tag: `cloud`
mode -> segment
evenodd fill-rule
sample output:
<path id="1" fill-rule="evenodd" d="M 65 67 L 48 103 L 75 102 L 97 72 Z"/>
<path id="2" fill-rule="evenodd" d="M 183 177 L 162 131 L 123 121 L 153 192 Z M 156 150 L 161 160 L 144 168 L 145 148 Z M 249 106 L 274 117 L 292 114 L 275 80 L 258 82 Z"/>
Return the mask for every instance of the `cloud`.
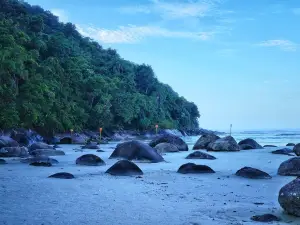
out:
<path id="1" fill-rule="evenodd" d="M 197 32 L 179 31 L 175 31 L 160 27 L 156 26 L 134 26 L 136 25 L 121 26 L 117 29 L 113 30 L 100 28 L 96 28 L 92 26 L 88 26 L 76 25 L 78 30 L 82 35 L 90 37 L 95 40 L 104 43 L 110 43 L 108 44 L 117 43 L 136 43 L 147 37 L 153 37 L 176 38 L 181 38 L 199 40 L 203 41 L 208 40 L 212 38 L 214 33 L 212 32 Z"/>
<path id="2" fill-rule="evenodd" d="M 293 8 L 292 11 L 295 15 L 300 15 L 300 8 Z"/>
<path id="3" fill-rule="evenodd" d="M 54 9 L 50 10 L 54 15 L 58 17 L 60 21 L 65 23 L 69 21 L 68 14 L 65 10 L 61 9 Z"/>
<path id="4" fill-rule="evenodd" d="M 288 40 L 282 40 L 279 39 L 275 40 L 268 40 L 260 43 L 257 45 L 264 47 L 277 47 L 284 51 L 296 51 L 298 46 L 297 44 Z"/>
<path id="5" fill-rule="evenodd" d="M 155 0 L 150 0 L 151 3 L 146 5 L 131 6 L 127 7 L 123 7 L 119 9 L 120 12 L 129 13 L 144 13 L 148 14 L 153 13 L 158 14 L 162 17 L 166 19 L 179 19 L 193 17 L 200 17 L 211 16 L 213 11 L 219 14 L 229 13 L 229 11 L 221 11 L 217 10 L 217 6 L 223 1 L 221 0 L 200 0 L 184 2 L 182 1 L 173 2 L 175 1 Z"/>

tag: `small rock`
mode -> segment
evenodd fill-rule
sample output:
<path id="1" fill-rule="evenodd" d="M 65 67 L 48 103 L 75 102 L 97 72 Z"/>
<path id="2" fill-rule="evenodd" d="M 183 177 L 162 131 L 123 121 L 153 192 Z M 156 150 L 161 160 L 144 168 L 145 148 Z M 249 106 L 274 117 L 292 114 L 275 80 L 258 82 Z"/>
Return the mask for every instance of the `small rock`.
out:
<path id="1" fill-rule="evenodd" d="M 292 150 L 288 148 L 282 148 L 284 149 L 280 149 L 270 152 L 273 154 L 281 154 L 285 155 L 294 156 L 293 154 L 293 150 Z"/>
<path id="2" fill-rule="evenodd" d="M 271 148 L 276 147 L 278 146 L 272 145 L 265 145 L 262 147 L 267 148 Z"/>
<path id="3" fill-rule="evenodd" d="M 274 215 L 270 214 L 266 214 L 262 215 L 258 215 L 251 217 L 251 220 L 259 222 L 269 222 L 280 221 L 281 219 Z"/>
<path id="4" fill-rule="evenodd" d="M 105 165 L 105 162 L 99 157 L 95 155 L 91 154 L 85 154 L 87 155 L 83 155 L 78 158 L 77 157 L 76 163 L 77 165 L 94 166 L 100 166 Z"/>
<path id="5" fill-rule="evenodd" d="M 122 176 L 142 175 L 143 175 L 143 173 L 141 169 L 134 163 L 130 161 L 126 160 L 120 160 L 107 170 L 106 173 L 113 175 Z"/>
<path id="6" fill-rule="evenodd" d="M 65 155 L 65 152 L 59 150 L 51 149 L 39 149 L 37 150 L 31 151 L 30 154 L 34 156 L 60 156 Z"/>
<path id="7" fill-rule="evenodd" d="M 6 164 L 6 161 L 4 159 L 0 159 L 0 164 Z"/>
<path id="8" fill-rule="evenodd" d="M 66 172 L 59 172 L 61 173 L 57 173 L 49 176 L 49 178 L 53 178 L 66 179 L 73 179 L 75 178 L 74 175 Z"/>
<path id="9" fill-rule="evenodd" d="M 43 167 L 50 167 L 53 165 L 51 163 L 47 162 L 34 162 L 29 164 L 32 166 Z"/>
<path id="10" fill-rule="evenodd" d="M 216 172 L 209 167 L 205 165 L 197 165 L 193 163 L 188 163 L 183 165 L 178 169 L 177 173 L 188 174 L 193 174 L 210 173 L 214 173 Z"/>
<path id="11" fill-rule="evenodd" d="M 192 153 L 187 156 L 186 159 L 204 159 L 213 160 L 217 158 L 209 154 L 199 151 L 196 151 Z"/>
<path id="12" fill-rule="evenodd" d="M 46 156 L 40 156 L 36 157 L 32 157 L 19 160 L 23 163 L 28 163 L 28 164 L 36 162 L 42 162 L 46 163 L 57 164 L 59 163 L 56 159 L 50 158 Z"/>
<path id="13" fill-rule="evenodd" d="M 289 143 L 285 146 L 289 146 L 292 147 L 296 145 L 293 143 Z"/>
<path id="14" fill-rule="evenodd" d="M 83 146 L 80 147 L 83 149 L 89 149 L 94 150 L 99 149 L 99 145 L 98 147 L 97 143 L 90 143 L 88 144 L 87 144 Z"/>
<path id="15" fill-rule="evenodd" d="M 252 179 L 271 179 L 272 177 L 268 174 L 265 172 L 254 168 L 248 167 L 244 167 L 236 172 L 236 175 L 239 176 Z"/>

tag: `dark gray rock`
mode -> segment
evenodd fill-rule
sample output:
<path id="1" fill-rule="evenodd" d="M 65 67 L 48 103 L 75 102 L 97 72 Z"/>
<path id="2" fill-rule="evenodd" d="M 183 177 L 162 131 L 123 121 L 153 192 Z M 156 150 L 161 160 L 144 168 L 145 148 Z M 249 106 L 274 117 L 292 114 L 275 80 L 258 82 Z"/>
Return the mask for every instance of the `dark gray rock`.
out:
<path id="1" fill-rule="evenodd" d="M 220 137 L 214 134 L 205 134 L 201 136 L 196 143 L 193 148 L 193 150 L 203 149 L 207 149 L 208 145 L 213 142 L 219 139 L 220 139 Z"/>
<path id="2" fill-rule="evenodd" d="M 73 179 L 75 178 L 73 174 L 65 172 L 59 172 L 61 173 L 56 173 L 52 175 L 49 176 L 49 178 L 53 178 L 64 179 Z"/>
<path id="3" fill-rule="evenodd" d="M 77 157 L 76 163 L 77 165 L 94 166 L 101 166 L 105 165 L 105 162 L 99 157 L 93 154 L 85 154 L 87 155 L 83 155 L 78 158 Z"/>
<path id="4" fill-rule="evenodd" d="M 193 163 L 188 163 L 183 165 L 178 169 L 177 173 L 188 174 L 195 174 L 210 173 L 214 173 L 216 172 L 209 167 L 205 165 L 197 165 Z"/>
<path id="5" fill-rule="evenodd" d="M 62 150 L 48 149 L 39 149 L 35 150 L 31 152 L 30 151 L 30 155 L 35 156 L 60 156 L 65 155 L 65 152 L 61 151 Z"/>
<path id="6" fill-rule="evenodd" d="M 262 215 L 258 215 L 251 217 L 251 220 L 259 222 L 270 222 L 281 221 L 281 219 L 274 215 L 270 214 L 266 214 Z"/>
<path id="7" fill-rule="evenodd" d="M 38 134 L 38 133 L 34 131 L 29 129 L 29 130 L 21 128 L 17 129 L 15 129 L 11 131 L 11 133 L 10 137 L 16 141 L 21 145 L 24 146 L 28 146 L 35 142 L 39 142 L 43 141 L 43 137 Z"/>
<path id="8" fill-rule="evenodd" d="M 284 149 L 280 149 L 270 152 L 273 154 L 279 154 L 291 156 L 294 156 L 293 152 L 294 154 L 293 150 L 292 150 L 288 148 L 282 148 Z"/>
<path id="9" fill-rule="evenodd" d="M 29 148 L 28 147 L 29 153 L 36 150 L 41 149 L 52 149 L 52 150 L 54 149 L 53 146 L 47 144 L 42 142 L 35 142 L 37 143 L 33 143 Z"/>
<path id="10" fill-rule="evenodd" d="M 296 144 L 293 149 L 293 152 L 298 156 L 300 156 L 300 143 L 298 144 Z"/>
<path id="11" fill-rule="evenodd" d="M 121 158 L 129 160 L 148 160 L 153 163 L 156 163 L 164 161 L 163 157 L 154 149 L 148 145 L 142 142 L 138 141 L 128 141 L 130 142 L 125 142 L 117 145 L 116 149 L 114 151 L 111 155 L 110 158 Z"/>
<path id="12" fill-rule="evenodd" d="M 71 133 L 67 133 L 63 134 L 58 134 L 54 137 L 59 140 L 59 143 L 57 144 L 86 144 L 90 137 L 85 134 L 81 133 L 77 133 L 69 134 Z"/>
<path id="13" fill-rule="evenodd" d="M 87 149 L 96 150 L 100 149 L 98 145 L 96 144 L 98 143 L 91 143 L 87 144 L 81 147 L 83 149 Z"/>
<path id="14" fill-rule="evenodd" d="M 235 140 L 232 136 L 228 136 L 217 140 L 216 141 L 209 144 L 207 150 L 210 151 L 228 151 L 240 151 L 240 147 L 239 146 Z"/>
<path id="15" fill-rule="evenodd" d="M 283 187 L 281 189 L 279 193 L 278 199 L 279 203 L 284 210 L 289 214 L 299 217 L 300 217 L 300 179 L 298 178 L 297 178 Z"/>
<path id="16" fill-rule="evenodd" d="M 46 156 L 40 156 L 36 157 L 32 157 L 24 159 L 21 159 L 20 162 L 30 164 L 36 162 L 42 162 L 46 163 L 57 164 L 59 163 L 56 159 L 50 158 Z"/>
<path id="17" fill-rule="evenodd" d="M 237 171 L 236 174 L 238 176 L 245 177 L 243 178 L 258 179 L 270 179 L 272 178 L 269 174 L 265 172 L 254 168 L 248 167 L 243 167 L 243 168 Z"/>
<path id="18" fill-rule="evenodd" d="M 0 157 L 25 157 L 29 155 L 28 150 L 26 147 L 4 147 L 0 149 Z"/>
<path id="19" fill-rule="evenodd" d="M 252 145 L 246 144 L 240 144 L 242 145 L 238 145 L 240 146 L 240 150 L 250 150 L 255 149 Z"/>
<path id="20" fill-rule="evenodd" d="M 290 159 L 285 161 L 280 165 L 278 170 L 278 174 L 284 176 L 300 176 L 300 157 L 294 157 Z"/>
<path id="21" fill-rule="evenodd" d="M 293 143 L 289 143 L 285 146 L 289 146 L 292 147 L 296 145 Z"/>
<path id="22" fill-rule="evenodd" d="M 167 143 L 161 143 L 157 145 L 153 148 L 156 149 L 158 153 L 163 154 L 161 153 L 179 152 L 178 148 L 175 145 Z"/>
<path id="23" fill-rule="evenodd" d="M 278 146 L 272 145 L 265 145 L 262 147 L 267 148 L 271 148 L 276 147 Z"/>
<path id="24" fill-rule="evenodd" d="M 167 143 L 175 145 L 178 149 L 180 151 L 188 151 L 188 146 L 181 138 L 174 135 L 166 134 L 164 135 L 160 135 L 158 136 L 148 144 L 152 147 L 156 147 L 155 146 L 161 143 Z"/>
<path id="25" fill-rule="evenodd" d="M 264 148 L 260 145 L 254 140 L 250 138 L 246 138 L 248 139 L 245 139 L 241 141 L 237 144 L 242 145 L 246 144 L 249 145 L 253 147 L 253 149 L 260 149 Z"/>
<path id="26" fill-rule="evenodd" d="M 28 165 L 39 167 L 50 167 L 53 165 L 49 162 L 33 162 Z"/>
<path id="27" fill-rule="evenodd" d="M 141 169 L 134 163 L 130 161 L 126 160 L 120 160 L 107 170 L 106 173 L 113 175 L 122 176 L 128 176 L 139 175 L 143 175 L 143 173 Z"/>
<path id="28" fill-rule="evenodd" d="M 11 138 L 7 136 L 0 136 L 0 149 L 4 147 L 17 147 L 19 146 L 18 142 L 17 142 Z"/>
<path id="29" fill-rule="evenodd" d="M 196 151 L 192 153 L 187 156 L 186 159 L 203 159 L 214 160 L 217 158 L 209 154 L 199 151 Z"/>
<path id="30" fill-rule="evenodd" d="M 0 164 L 6 164 L 6 161 L 4 159 L 0 159 Z"/>

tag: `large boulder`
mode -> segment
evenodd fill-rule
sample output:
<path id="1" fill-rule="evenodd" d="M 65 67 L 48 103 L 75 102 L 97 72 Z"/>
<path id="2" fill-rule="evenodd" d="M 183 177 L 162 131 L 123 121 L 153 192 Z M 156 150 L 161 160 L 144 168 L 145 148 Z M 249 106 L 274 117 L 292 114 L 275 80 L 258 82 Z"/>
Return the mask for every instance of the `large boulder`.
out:
<path id="1" fill-rule="evenodd" d="M 253 149 L 260 149 L 264 148 L 260 145 L 254 140 L 250 138 L 246 138 L 248 139 L 245 139 L 239 142 L 238 145 L 245 145 L 245 144 L 249 145 L 253 147 Z"/>
<path id="2" fill-rule="evenodd" d="M 294 156 L 293 152 L 294 154 L 293 150 L 292 150 L 288 148 L 285 148 L 281 149 L 275 150 L 270 153 L 275 154 L 279 154 L 291 156 Z"/>
<path id="3" fill-rule="evenodd" d="M 209 154 L 199 151 L 196 151 L 192 153 L 187 156 L 186 159 L 204 159 L 213 160 L 217 158 Z"/>
<path id="4" fill-rule="evenodd" d="M 59 162 L 55 159 L 45 156 L 39 156 L 35 157 L 31 157 L 19 160 L 22 162 L 20 163 L 25 163 L 30 164 L 36 162 L 41 162 L 54 164 L 58 164 Z"/>
<path id="5" fill-rule="evenodd" d="M 156 163 L 164 161 L 163 157 L 153 148 L 146 144 L 142 142 L 138 141 L 128 141 L 130 142 L 125 142 L 117 145 L 116 149 L 114 151 L 111 155 L 110 158 L 121 158 L 129 160 L 148 160 L 153 163 Z"/>
<path id="6" fill-rule="evenodd" d="M 25 157 L 29 155 L 28 150 L 26 147 L 5 147 L 0 149 L 0 157 Z"/>
<path id="7" fill-rule="evenodd" d="M 175 145 L 178 149 L 180 151 L 188 151 L 188 146 L 181 138 L 174 135 L 166 134 L 164 135 L 160 135 L 158 136 L 148 144 L 152 147 L 156 147 L 155 146 L 161 143 L 167 143 Z"/>
<path id="8" fill-rule="evenodd" d="M 253 179 L 271 179 L 272 177 L 267 173 L 258 169 L 253 168 L 249 167 L 244 167 L 242 168 L 236 172 L 236 175 L 241 177 Z"/>
<path id="9" fill-rule="evenodd" d="M 300 157 L 294 157 L 290 159 L 285 161 L 280 165 L 278 170 L 278 174 L 284 176 L 300 176 Z"/>
<path id="10" fill-rule="evenodd" d="M 178 169 L 177 173 L 188 174 L 195 174 L 210 173 L 214 173 L 216 172 L 209 167 L 205 165 L 197 165 L 193 163 L 188 163 L 183 165 Z"/>
<path id="11" fill-rule="evenodd" d="M 65 152 L 61 151 L 62 150 L 48 149 L 38 149 L 33 151 L 32 152 L 31 150 L 30 155 L 35 156 L 60 156 L 65 155 Z"/>
<path id="12" fill-rule="evenodd" d="M 154 147 L 157 151 L 158 153 L 163 154 L 161 153 L 175 152 L 179 152 L 178 148 L 175 145 L 167 143 L 161 143 L 159 144 Z"/>
<path id="13" fill-rule="evenodd" d="M 37 143 L 33 143 L 28 149 L 29 149 L 29 153 L 30 152 L 40 149 L 51 149 L 53 150 L 54 148 L 52 146 L 42 142 L 35 142 Z"/>
<path id="14" fill-rule="evenodd" d="M 207 149 L 208 145 L 213 142 L 214 142 L 219 139 L 220 139 L 220 137 L 214 134 L 205 134 L 201 136 L 196 143 L 193 148 L 193 150 L 203 149 Z"/>
<path id="15" fill-rule="evenodd" d="M 281 189 L 279 193 L 278 199 L 279 203 L 284 210 L 289 214 L 299 217 L 300 217 L 300 179 L 298 178 L 297 178 L 283 187 Z"/>
<path id="16" fill-rule="evenodd" d="M 221 138 L 213 142 L 208 145 L 207 150 L 212 151 L 239 151 L 240 149 L 239 145 L 237 143 L 233 137 L 231 136 L 226 136 L 228 137 Z"/>
<path id="17" fill-rule="evenodd" d="M 0 149 L 4 147 L 17 147 L 19 146 L 18 142 L 7 136 L 0 136 Z"/>
<path id="18" fill-rule="evenodd" d="M 21 129 L 16 129 L 12 130 L 11 134 L 11 138 L 17 141 L 20 145 L 24 146 L 28 146 L 35 142 L 39 142 L 43 141 L 43 137 L 38 134 L 37 132 L 30 130 L 28 130 L 20 128 Z"/>
<path id="19" fill-rule="evenodd" d="M 105 165 L 105 162 L 99 157 L 93 154 L 87 154 L 83 155 L 78 158 L 77 157 L 76 163 L 77 165 L 94 166 L 101 166 Z"/>
<path id="20" fill-rule="evenodd" d="M 58 134 L 54 137 L 59 140 L 59 144 L 86 144 L 87 142 L 90 138 L 86 134 L 80 133 L 75 133 L 73 134 L 68 133 L 64 134 Z"/>
<path id="21" fill-rule="evenodd" d="M 137 165 L 130 161 L 126 160 L 120 160 L 107 170 L 106 173 L 113 175 L 122 176 L 142 175 L 143 175 L 143 173 L 142 171 Z"/>
<path id="22" fill-rule="evenodd" d="M 65 172 L 58 172 L 60 173 L 56 173 L 54 174 L 49 176 L 48 178 L 52 178 L 65 179 L 73 179 L 75 178 L 73 174 Z"/>
<path id="23" fill-rule="evenodd" d="M 300 156 L 300 143 L 298 144 L 296 144 L 293 149 L 293 152 L 298 156 Z"/>

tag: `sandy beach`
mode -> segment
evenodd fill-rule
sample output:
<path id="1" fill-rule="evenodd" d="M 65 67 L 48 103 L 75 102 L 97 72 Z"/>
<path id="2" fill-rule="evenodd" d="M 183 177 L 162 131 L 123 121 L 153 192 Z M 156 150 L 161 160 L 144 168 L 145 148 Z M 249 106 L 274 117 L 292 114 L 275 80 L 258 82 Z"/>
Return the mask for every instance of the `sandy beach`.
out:
<path id="1" fill-rule="evenodd" d="M 290 156 L 270 154 L 275 148 L 234 152 L 212 152 L 217 160 L 189 160 L 184 158 L 191 152 L 169 153 L 163 156 L 167 162 L 153 164 L 137 162 L 138 166 L 143 170 L 144 175 L 140 177 L 117 177 L 105 174 L 106 170 L 118 160 L 108 159 L 117 143 L 100 146 L 105 152 L 99 153 L 94 150 L 86 150 L 79 152 L 72 150 L 80 147 L 75 145 L 60 145 L 67 155 L 54 157 L 60 163 L 48 168 L 35 167 L 20 163 L 18 159 L 7 159 L 8 163 L 0 166 L 0 224 L 11 225 L 53 225 L 95 224 L 108 225 L 117 224 L 128 225 L 151 224 L 179 225 L 228 224 L 261 224 L 251 221 L 251 216 L 271 213 L 282 218 L 282 222 L 275 222 L 272 224 L 300 224 L 300 219 L 285 214 L 279 205 L 277 199 L 280 188 L 295 178 L 277 176 L 277 170 L 280 163 L 290 158 Z M 185 175 L 176 173 L 178 167 L 187 162 L 208 165 L 217 172 L 215 174 Z M 269 173 L 273 178 L 269 180 L 252 180 L 235 176 L 234 172 L 245 166 L 251 166 Z M 106 166 L 92 167 L 75 165 L 76 158 L 86 153 L 93 153 L 99 156 L 106 162 Z M 46 178 L 56 172 L 70 172 L 77 178 L 70 180 Z"/>

